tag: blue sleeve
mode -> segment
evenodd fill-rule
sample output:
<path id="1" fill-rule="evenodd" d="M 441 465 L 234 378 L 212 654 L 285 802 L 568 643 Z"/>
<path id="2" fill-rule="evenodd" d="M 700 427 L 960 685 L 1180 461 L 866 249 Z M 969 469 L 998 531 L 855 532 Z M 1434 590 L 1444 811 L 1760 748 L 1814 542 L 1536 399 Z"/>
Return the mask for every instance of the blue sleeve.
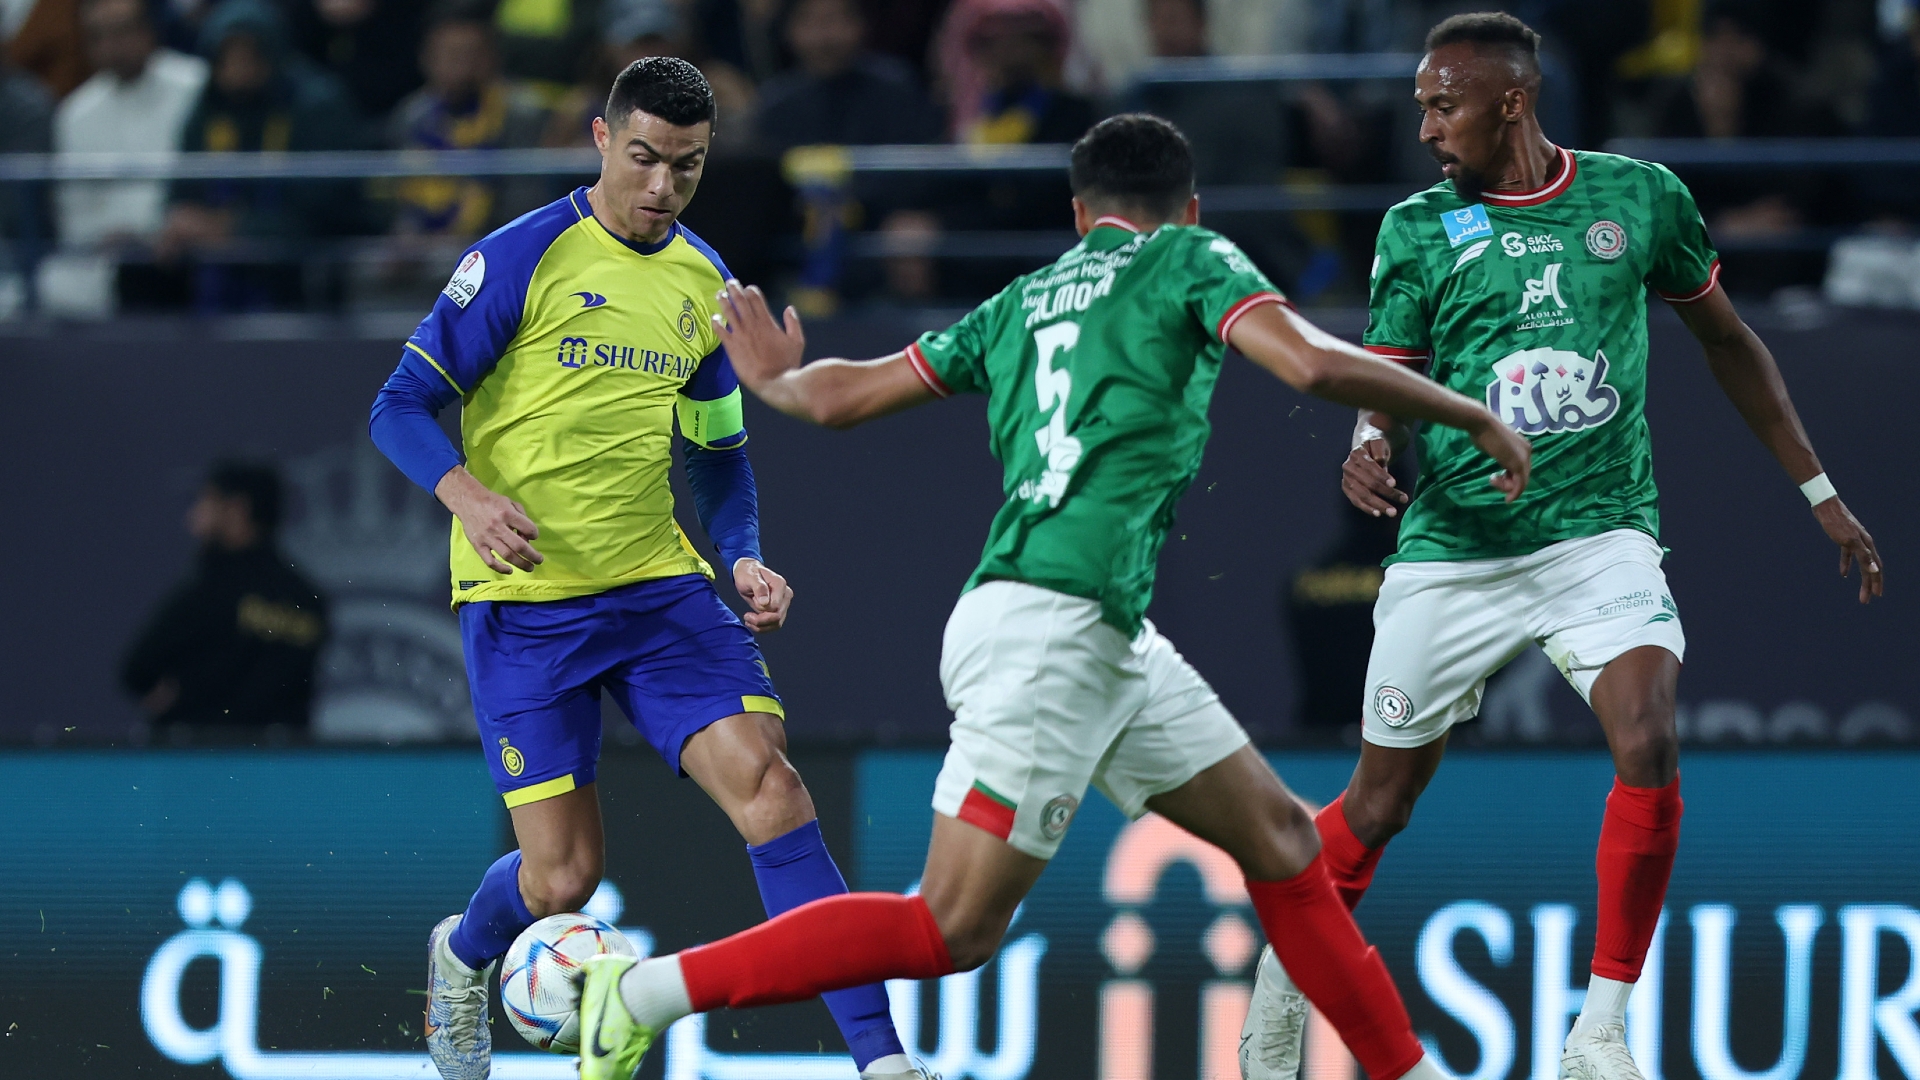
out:
<path id="1" fill-rule="evenodd" d="M 462 463 L 462 456 L 435 421 L 437 414 L 458 397 L 450 383 L 413 351 L 403 351 L 401 362 L 377 395 L 371 411 L 370 434 L 375 444 L 409 479 L 430 493 L 450 469 Z"/>
<path id="2" fill-rule="evenodd" d="M 741 558 L 761 559 L 755 478 L 744 446 L 736 445 L 721 449 L 709 449 L 687 442 L 683 444 L 688 481 L 699 520 L 718 550 L 724 569 L 729 575 L 734 564 Z"/>

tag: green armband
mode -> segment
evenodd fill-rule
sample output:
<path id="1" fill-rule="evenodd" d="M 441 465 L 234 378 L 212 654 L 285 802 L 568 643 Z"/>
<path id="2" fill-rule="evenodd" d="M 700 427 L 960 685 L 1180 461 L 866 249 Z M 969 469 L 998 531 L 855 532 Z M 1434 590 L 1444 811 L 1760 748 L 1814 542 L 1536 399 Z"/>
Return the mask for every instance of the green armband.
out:
<path id="1" fill-rule="evenodd" d="M 712 449 L 715 443 L 732 440 L 744 431 L 742 392 L 736 387 L 731 393 L 719 399 L 708 401 L 693 400 L 683 395 L 676 397 L 676 412 L 682 436 L 699 446 Z"/>

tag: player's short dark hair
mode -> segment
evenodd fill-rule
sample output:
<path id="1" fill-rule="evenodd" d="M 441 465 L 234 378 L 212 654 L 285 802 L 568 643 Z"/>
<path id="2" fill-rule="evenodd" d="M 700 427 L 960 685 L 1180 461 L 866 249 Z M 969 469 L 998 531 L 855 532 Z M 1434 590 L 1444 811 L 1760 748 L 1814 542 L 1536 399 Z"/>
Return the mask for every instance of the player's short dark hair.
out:
<path id="1" fill-rule="evenodd" d="M 1520 19 L 1504 12 L 1475 12 L 1455 15 L 1444 20 L 1431 29 L 1425 40 L 1425 48 L 1428 53 L 1446 45 L 1469 44 L 1479 48 L 1508 50 L 1522 65 L 1522 71 L 1536 77 L 1540 71 L 1539 56 L 1541 36 Z"/>
<path id="2" fill-rule="evenodd" d="M 271 464 L 235 459 L 217 461 L 208 472 L 207 486 L 220 495 L 227 497 L 244 497 L 249 502 L 251 521 L 263 534 L 272 535 L 277 531 L 282 516 L 282 482 L 278 469 Z"/>
<path id="3" fill-rule="evenodd" d="M 691 63 L 675 57 L 655 56 L 642 58 L 625 67 L 614 80 L 604 115 L 609 125 L 619 128 L 636 109 L 678 127 L 714 121 L 716 111 L 713 93 L 704 75 Z"/>
<path id="4" fill-rule="evenodd" d="M 1071 149 L 1069 181 L 1074 195 L 1086 202 L 1134 207 L 1163 220 L 1176 217 L 1194 193 L 1193 151 L 1185 135 L 1172 123 L 1152 114 L 1130 113 L 1107 118 L 1090 129 Z"/>

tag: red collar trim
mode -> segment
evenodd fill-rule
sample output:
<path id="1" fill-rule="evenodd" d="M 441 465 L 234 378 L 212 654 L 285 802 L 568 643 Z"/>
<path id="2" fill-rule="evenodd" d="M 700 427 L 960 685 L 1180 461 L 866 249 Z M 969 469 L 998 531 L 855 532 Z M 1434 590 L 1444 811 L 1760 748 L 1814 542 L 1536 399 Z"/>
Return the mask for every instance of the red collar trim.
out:
<path id="1" fill-rule="evenodd" d="M 1141 228 L 1130 221 L 1117 215 L 1103 215 L 1095 220 L 1093 227 L 1109 226 L 1119 228 L 1131 233 L 1137 234 L 1143 232 Z"/>
<path id="2" fill-rule="evenodd" d="M 1524 207 L 1542 204 L 1558 196 L 1570 188 L 1577 171 L 1577 160 L 1571 151 L 1561 147 L 1556 147 L 1561 159 L 1561 167 L 1555 179 L 1545 186 L 1532 192 L 1512 193 L 1482 192 L 1481 197 L 1488 204 L 1503 207 Z"/>

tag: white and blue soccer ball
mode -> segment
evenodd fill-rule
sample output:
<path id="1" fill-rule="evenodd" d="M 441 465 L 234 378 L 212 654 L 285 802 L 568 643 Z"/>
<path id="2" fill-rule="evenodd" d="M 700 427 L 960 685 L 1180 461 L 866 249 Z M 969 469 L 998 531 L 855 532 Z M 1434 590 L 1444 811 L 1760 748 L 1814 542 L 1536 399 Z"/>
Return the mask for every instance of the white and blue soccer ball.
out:
<path id="1" fill-rule="evenodd" d="M 582 969 L 587 958 L 606 953 L 638 957 L 637 948 L 613 926 L 584 913 L 563 913 L 538 920 L 517 938 L 503 960 L 500 977 L 500 1003 L 513 1026 L 532 1046 L 558 1054 L 572 1055 L 578 1052 Z"/>

